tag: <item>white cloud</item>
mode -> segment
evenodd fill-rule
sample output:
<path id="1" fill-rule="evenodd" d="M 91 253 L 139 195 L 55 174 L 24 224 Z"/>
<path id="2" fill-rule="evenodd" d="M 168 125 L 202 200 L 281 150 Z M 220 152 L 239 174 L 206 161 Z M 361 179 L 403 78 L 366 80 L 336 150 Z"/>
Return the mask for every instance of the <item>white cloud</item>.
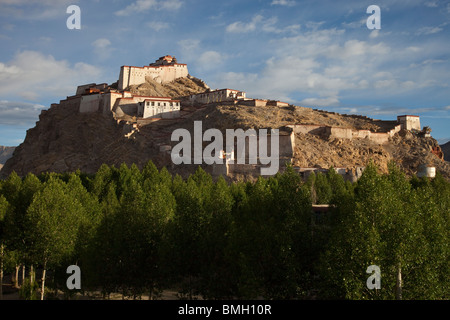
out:
<path id="1" fill-rule="evenodd" d="M 308 98 L 301 101 L 300 104 L 304 106 L 316 106 L 321 107 L 334 106 L 339 105 L 339 99 L 336 97 L 329 97 L 327 98 Z"/>
<path id="2" fill-rule="evenodd" d="M 204 69 L 208 70 L 212 69 L 216 67 L 224 62 L 225 58 L 223 55 L 216 51 L 207 51 L 202 54 L 201 55 L 198 60 L 197 63 L 200 67 L 200 69 Z"/>
<path id="3" fill-rule="evenodd" d="M 438 7 L 437 1 L 428 1 L 424 3 L 425 6 L 430 7 Z"/>
<path id="4" fill-rule="evenodd" d="M 287 6 L 292 7 L 290 6 L 295 6 L 296 4 L 296 2 L 291 0 L 273 0 L 271 4 L 272 5 L 276 5 Z"/>
<path id="5" fill-rule="evenodd" d="M 287 100 L 297 97 L 302 103 L 321 106 L 339 106 L 341 100 L 349 96 L 361 98 L 391 97 L 409 93 L 415 93 L 422 88 L 437 86 L 444 87 L 449 85 L 443 66 L 444 61 L 434 58 L 442 55 L 449 46 L 444 43 L 412 43 L 408 48 L 401 44 L 386 42 L 391 39 L 385 36 L 381 42 L 377 36 L 363 40 L 350 38 L 345 29 L 330 29 L 310 28 L 306 25 L 305 30 L 293 36 L 275 37 L 268 42 L 266 65 L 255 73 L 229 72 L 218 74 L 215 86 L 232 86 L 247 91 L 249 97 L 270 98 Z M 264 20 L 254 19 L 249 23 L 241 25 L 236 23 L 229 26 L 235 27 L 240 26 L 243 30 L 253 29 L 252 25 L 262 26 Z M 277 21 L 273 20 L 268 26 L 275 26 Z M 417 63 L 413 68 L 410 63 Z"/>
<path id="6" fill-rule="evenodd" d="M 108 39 L 104 38 L 100 38 L 91 43 L 94 48 L 94 52 L 99 59 L 106 59 L 110 57 L 112 52 L 114 50 L 111 46 L 111 41 Z"/>
<path id="7" fill-rule="evenodd" d="M 412 52 L 416 53 L 422 51 L 423 49 L 419 47 L 415 46 L 409 46 L 411 47 L 407 47 L 406 50 Z"/>
<path id="8" fill-rule="evenodd" d="M 389 88 L 397 87 L 397 81 L 393 79 L 390 79 L 386 80 L 380 80 L 375 82 L 374 86 L 376 89 L 380 89 Z"/>
<path id="9" fill-rule="evenodd" d="M 39 43 L 44 44 L 48 44 L 52 42 L 53 42 L 53 38 L 49 37 L 41 36 L 43 37 L 41 37 L 37 40 L 39 40 Z"/>
<path id="10" fill-rule="evenodd" d="M 46 108 L 42 105 L 23 102 L 0 100 L 0 125 L 8 125 L 17 126 L 21 125 L 30 126 L 34 124 L 38 119 L 41 110 Z"/>
<path id="11" fill-rule="evenodd" d="M 178 10 L 183 4 L 183 2 L 179 0 L 162 0 L 164 1 L 160 1 L 160 7 L 161 9 L 170 10 Z"/>
<path id="12" fill-rule="evenodd" d="M 343 22 L 342 25 L 343 27 L 351 29 L 355 29 L 363 27 L 366 27 L 367 18 L 363 18 L 363 19 L 357 21 L 347 22 Z"/>
<path id="13" fill-rule="evenodd" d="M 278 19 L 277 17 L 266 18 L 261 15 L 255 15 L 250 22 L 243 22 L 239 21 L 229 24 L 226 28 L 226 32 L 231 33 L 246 33 L 256 31 L 261 31 L 269 33 L 284 33 L 288 32 L 295 33 L 301 28 L 299 24 L 290 25 L 283 28 L 277 27 Z"/>
<path id="14" fill-rule="evenodd" d="M 91 44 L 96 48 L 99 49 L 104 49 L 110 46 L 111 44 L 110 40 L 109 40 L 105 38 L 100 38 L 96 40 Z"/>
<path id="15" fill-rule="evenodd" d="M 147 23 L 147 26 L 152 29 L 156 31 L 157 32 L 164 29 L 168 29 L 169 27 L 169 23 L 165 22 L 155 21 L 154 21 Z"/>
<path id="16" fill-rule="evenodd" d="M 256 30 L 257 25 L 263 20 L 263 16 L 259 15 L 257 15 L 253 17 L 251 21 L 247 23 L 241 22 L 235 22 L 231 24 L 226 27 L 226 31 L 232 33 L 244 33 Z"/>
<path id="17" fill-rule="evenodd" d="M 196 39 L 186 39 L 178 41 L 178 45 L 181 47 L 181 51 L 188 56 L 192 54 L 198 49 L 200 44 L 200 40 Z"/>
<path id="18" fill-rule="evenodd" d="M 37 101 L 39 97 L 38 93 L 33 91 L 22 91 L 20 94 L 21 97 L 29 101 Z"/>
<path id="19" fill-rule="evenodd" d="M 378 79 L 382 78 L 387 79 L 392 79 L 393 77 L 392 73 L 387 71 L 380 71 L 382 72 L 378 72 L 374 74 L 373 74 L 372 78 Z"/>
<path id="20" fill-rule="evenodd" d="M 370 33 L 369 38 L 374 39 L 378 37 L 380 32 L 378 31 L 380 30 L 376 29 L 374 30 Z"/>
<path id="21" fill-rule="evenodd" d="M 138 13 L 146 12 L 151 9 L 158 10 L 176 10 L 181 7 L 183 3 L 179 0 L 159 0 L 161 1 L 153 0 L 137 0 L 123 9 L 115 12 L 116 16 L 127 16 Z"/>
<path id="22" fill-rule="evenodd" d="M 279 22 L 277 17 L 273 17 L 264 20 L 260 27 L 262 31 L 272 33 L 284 33 L 288 32 L 295 33 L 300 29 L 300 24 L 290 25 L 284 28 L 280 28 L 275 25 Z"/>
<path id="23" fill-rule="evenodd" d="M 414 81 L 408 80 L 409 81 L 404 81 L 400 83 L 401 87 L 405 89 L 412 89 L 416 87 L 416 83 Z"/>
<path id="24" fill-rule="evenodd" d="M 14 57 L 12 61 L 6 63 L 0 62 L 0 95 L 4 97 L 13 97 L 21 96 L 25 99 L 33 98 L 36 101 L 42 97 L 55 96 L 63 98 L 67 95 L 73 95 L 76 89 L 76 85 L 93 82 L 101 75 L 101 70 L 97 67 L 81 62 L 72 65 L 64 60 L 56 60 L 52 55 L 45 55 L 36 51 L 23 51 L 17 53 Z"/>
<path id="25" fill-rule="evenodd" d="M 308 29 L 312 29 L 312 31 L 317 31 L 324 23 L 325 25 L 325 21 L 315 22 L 317 21 L 307 21 L 309 22 L 305 22 L 307 23 L 305 24 Z"/>
<path id="26" fill-rule="evenodd" d="M 0 15 L 5 15 L 20 19 L 33 20 L 43 20 L 60 18 L 62 14 L 66 14 L 66 8 L 70 5 L 77 4 L 80 0 L 61 0 L 57 1 L 51 0 L 43 0 L 39 1 L 31 0 L 0 0 Z"/>
<path id="27" fill-rule="evenodd" d="M 417 29 L 416 35 L 428 35 L 437 33 L 442 31 L 444 29 L 440 27 L 423 27 L 418 30 Z"/>
<path id="28" fill-rule="evenodd" d="M 409 65 L 410 68 L 415 68 L 417 67 L 430 65 L 437 64 L 445 63 L 447 61 L 440 59 L 428 59 L 421 62 L 415 62 Z"/>
<path id="29" fill-rule="evenodd" d="M 210 71 L 219 67 L 222 66 L 227 57 L 226 55 L 217 51 L 205 49 L 202 45 L 200 39 L 185 39 L 178 41 L 178 44 L 182 53 L 183 51 L 183 61 L 198 71 Z"/>
<path id="30" fill-rule="evenodd" d="M 145 11 L 149 10 L 157 5 L 157 1 L 155 0 L 137 0 L 137 1 L 129 5 L 125 8 L 114 13 L 118 16 L 125 16 L 130 15 L 134 13 Z"/>

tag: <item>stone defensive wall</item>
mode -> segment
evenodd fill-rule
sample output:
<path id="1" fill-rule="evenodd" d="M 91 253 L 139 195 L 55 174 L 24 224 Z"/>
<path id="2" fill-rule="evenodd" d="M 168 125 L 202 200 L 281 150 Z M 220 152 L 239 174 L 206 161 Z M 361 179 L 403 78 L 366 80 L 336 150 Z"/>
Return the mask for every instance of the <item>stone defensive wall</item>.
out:
<path id="1" fill-rule="evenodd" d="M 387 132 L 376 133 L 369 130 L 355 130 L 351 128 L 344 128 L 310 124 L 303 125 L 302 123 L 297 125 L 290 125 L 286 126 L 292 129 L 294 133 L 308 134 L 312 134 L 324 137 L 325 138 L 352 139 L 357 138 L 364 139 L 368 139 L 378 144 L 382 144 L 386 143 L 397 133 L 401 130 L 401 125 L 399 124 L 392 129 Z"/>
<path id="2" fill-rule="evenodd" d="M 253 99 L 247 99 L 243 100 L 238 100 L 237 103 L 240 104 L 250 106 L 260 107 L 269 106 L 273 106 L 284 107 L 289 106 L 289 103 L 279 101 L 275 100 L 254 99 Z"/>
<path id="3" fill-rule="evenodd" d="M 167 83 L 179 78 L 188 76 L 188 70 L 186 64 L 176 64 L 171 65 L 151 66 L 138 67 L 132 66 L 122 66 L 120 71 L 118 87 L 119 87 L 119 90 L 123 90 L 132 85 L 137 85 L 145 82 L 147 78 L 157 81 L 159 83 Z"/>

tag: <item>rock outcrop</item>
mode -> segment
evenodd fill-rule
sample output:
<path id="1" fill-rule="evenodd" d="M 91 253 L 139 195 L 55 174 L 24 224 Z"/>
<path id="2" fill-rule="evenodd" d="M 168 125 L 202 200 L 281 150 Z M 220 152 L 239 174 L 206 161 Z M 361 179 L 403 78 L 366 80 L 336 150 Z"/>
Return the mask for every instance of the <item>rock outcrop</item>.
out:
<path id="1" fill-rule="evenodd" d="M 48 171 L 67 172 L 78 170 L 88 173 L 95 173 L 103 163 L 117 167 L 124 163 L 141 167 L 151 160 L 159 167 L 167 167 L 170 172 L 184 176 L 194 172 L 198 165 L 174 165 L 170 156 L 170 146 L 174 146 L 176 142 L 171 142 L 171 134 L 175 129 L 184 128 L 192 133 L 194 121 L 202 121 L 203 131 L 212 128 L 221 130 L 241 128 L 245 130 L 251 128 L 281 128 L 291 125 L 318 125 L 356 130 L 369 130 L 375 133 L 389 132 L 397 125 L 396 121 L 382 121 L 354 115 L 346 115 L 290 105 L 281 107 L 268 106 L 258 107 L 223 102 L 201 106 L 182 106 L 181 118 L 139 122 L 132 119 L 118 120 L 109 115 L 98 113 L 79 113 L 77 108 L 53 106 L 48 110 L 42 112 L 36 126 L 28 131 L 25 141 L 16 149 L 12 158 L 8 160 L 0 173 L 0 177 L 4 178 L 13 171 L 23 176 L 30 172 L 37 174 Z M 393 160 L 399 164 L 408 175 L 415 174 L 421 164 L 426 163 L 434 167 L 450 180 L 450 165 L 436 156 L 432 151 L 439 146 L 435 139 L 407 131 L 402 130 L 389 139 L 388 143 L 381 144 L 364 138 L 343 139 L 313 134 L 296 133 L 292 162 L 296 167 L 348 168 L 365 166 L 371 158 L 385 172 L 388 162 Z M 151 81 L 129 88 L 134 94 L 168 96 L 176 98 L 206 90 L 207 86 L 201 80 L 190 77 L 177 80 L 173 83 L 162 85 Z"/>
<path id="2" fill-rule="evenodd" d="M 450 141 L 440 146 L 442 151 L 444 155 L 444 160 L 446 161 L 450 161 Z"/>
<path id="3" fill-rule="evenodd" d="M 15 147 L 10 147 L 0 146 L 0 169 L 1 171 L 1 167 L 5 164 L 7 160 L 13 156 L 13 153 L 15 149 Z"/>

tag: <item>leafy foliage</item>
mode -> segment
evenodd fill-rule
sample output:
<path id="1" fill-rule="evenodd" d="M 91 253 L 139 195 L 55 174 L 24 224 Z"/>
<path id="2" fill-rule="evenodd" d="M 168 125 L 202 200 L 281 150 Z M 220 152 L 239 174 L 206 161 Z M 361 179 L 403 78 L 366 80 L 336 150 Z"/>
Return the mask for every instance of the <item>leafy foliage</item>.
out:
<path id="1" fill-rule="evenodd" d="M 209 299 L 254 298 L 281 299 L 449 299 L 450 183 L 438 175 L 433 180 L 415 177 L 408 179 L 393 162 L 389 167 L 389 174 L 381 175 L 374 164 L 369 164 L 360 180 L 352 184 L 330 169 L 328 173 L 311 174 L 305 182 L 292 167 L 270 178 L 259 178 L 255 183 L 245 182 L 228 183 L 221 177 L 216 180 L 200 168 L 185 181 L 179 176 L 172 177 L 166 168 L 159 170 L 150 161 L 143 169 L 123 164 L 118 168 L 102 165 L 95 175 L 88 176 L 79 172 L 62 174 L 48 173 L 37 177 L 31 174 L 22 179 L 14 173 L 0 183 L 0 241 L 5 252 L 2 256 L 5 266 L 26 264 L 50 271 L 48 286 L 65 291 L 66 267 L 75 263 L 82 268 L 82 290 L 101 290 L 106 298 L 115 291 L 138 300 L 143 294 L 157 299 L 163 289 L 178 288 L 180 297 L 192 299 L 199 296 Z M 371 290 L 366 287 L 367 269 L 372 264 L 381 268 L 381 289 Z M 37 283 L 26 280 L 21 289 L 24 298 L 36 298 Z M 312 204 L 330 204 L 329 211 L 320 215 L 312 210 Z"/>

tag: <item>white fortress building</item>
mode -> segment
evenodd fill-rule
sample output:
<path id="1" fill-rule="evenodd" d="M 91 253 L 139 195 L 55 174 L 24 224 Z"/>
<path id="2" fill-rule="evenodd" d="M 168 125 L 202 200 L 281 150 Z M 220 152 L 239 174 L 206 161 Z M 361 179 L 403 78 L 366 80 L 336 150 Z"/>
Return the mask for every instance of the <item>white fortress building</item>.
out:
<path id="1" fill-rule="evenodd" d="M 160 83 L 167 83 L 179 78 L 188 76 L 187 64 L 178 64 L 175 57 L 167 55 L 160 58 L 154 63 L 146 67 L 122 66 L 120 72 L 117 88 L 112 88 L 105 83 L 100 84 L 92 83 L 78 86 L 76 95 L 60 101 L 61 105 L 79 105 L 79 113 L 92 113 L 99 112 L 105 114 L 114 114 L 118 117 L 129 116 L 133 116 L 144 119 L 154 118 L 165 119 L 177 118 L 180 117 L 181 105 L 181 101 L 172 99 L 171 97 L 164 97 L 144 96 L 133 94 L 126 89 L 131 85 L 144 83 L 148 79 L 156 80 Z"/>
<path id="2" fill-rule="evenodd" d="M 246 93 L 242 91 L 230 89 L 221 89 L 219 90 L 212 90 L 214 91 L 209 90 L 203 93 L 196 94 L 189 96 L 189 101 L 192 103 L 208 104 L 211 103 L 228 101 L 237 100 L 246 100 Z"/>
<path id="3" fill-rule="evenodd" d="M 169 55 L 161 57 L 155 62 L 143 67 L 129 66 L 121 66 L 118 87 L 119 90 L 123 90 L 132 85 L 137 85 L 143 83 L 148 79 L 154 80 L 160 83 L 167 83 L 179 78 L 186 77 L 188 76 L 188 69 L 186 64 L 177 63 L 176 58 Z"/>
<path id="4" fill-rule="evenodd" d="M 402 116 L 398 116 L 397 119 L 398 123 L 400 123 L 402 127 L 402 129 L 409 130 L 415 130 L 420 131 L 421 129 L 420 121 L 420 117 L 415 115 L 400 115 Z"/>

